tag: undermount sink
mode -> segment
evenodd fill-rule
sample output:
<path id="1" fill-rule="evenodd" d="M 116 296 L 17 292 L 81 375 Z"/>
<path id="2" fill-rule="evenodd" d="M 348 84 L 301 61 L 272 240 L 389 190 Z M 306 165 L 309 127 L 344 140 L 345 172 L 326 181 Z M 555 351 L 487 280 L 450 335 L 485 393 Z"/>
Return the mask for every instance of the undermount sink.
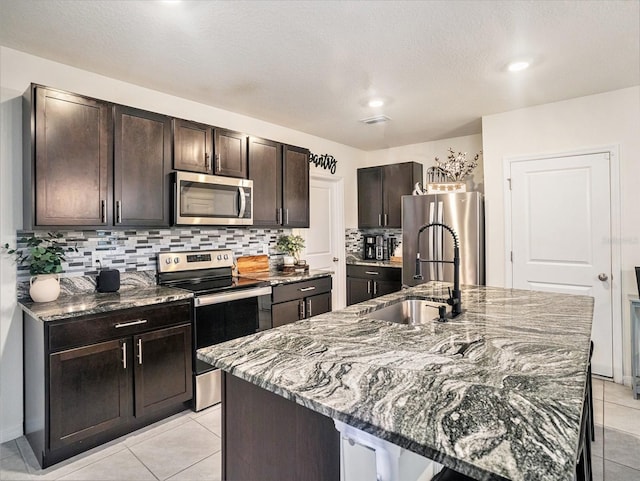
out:
<path id="1" fill-rule="evenodd" d="M 448 304 L 416 299 L 408 299 L 403 301 L 387 306 L 367 314 L 367 317 L 378 320 L 410 325 L 421 324 L 439 320 L 439 307 L 443 306 L 448 310 Z"/>

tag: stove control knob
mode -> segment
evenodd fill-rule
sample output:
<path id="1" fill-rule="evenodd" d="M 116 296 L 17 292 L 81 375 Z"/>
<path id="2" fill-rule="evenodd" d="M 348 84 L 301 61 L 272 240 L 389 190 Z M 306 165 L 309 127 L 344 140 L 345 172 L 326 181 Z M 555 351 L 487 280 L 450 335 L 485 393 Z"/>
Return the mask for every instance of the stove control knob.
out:
<path id="1" fill-rule="evenodd" d="M 171 258 L 167 258 L 165 261 L 166 264 L 171 264 L 172 260 Z"/>
<path id="2" fill-rule="evenodd" d="M 175 257 L 173 260 L 174 264 L 178 264 L 180 261 L 179 257 Z"/>
<path id="3" fill-rule="evenodd" d="M 228 258 L 228 254 L 224 254 L 224 259 L 227 260 L 228 260 L 229 256 Z"/>
<path id="4" fill-rule="evenodd" d="M 218 254 L 220 255 L 217 255 L 217 260 L 219 260 L 219 261 L 222 259 L 222 255 Z"/>

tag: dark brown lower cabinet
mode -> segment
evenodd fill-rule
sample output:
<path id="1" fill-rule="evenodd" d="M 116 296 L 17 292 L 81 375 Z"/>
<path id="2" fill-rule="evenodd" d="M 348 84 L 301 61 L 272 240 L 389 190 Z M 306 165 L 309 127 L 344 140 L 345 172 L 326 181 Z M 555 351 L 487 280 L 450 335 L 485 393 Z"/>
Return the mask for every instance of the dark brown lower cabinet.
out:
<path id="1" fill-rule="evenodd" d="M 272 316 L 272 327 L 276 327 L 293 322 L 328 312 L 332 311 L 331 298 L 332 280 L 330 276 L 305 281 L 295 282 L 273 287 L 271 312 Z"/>
<path id="2" fill-rule="evenodd" d="M 222 479 L 229 481 L 259 480 L 264 481 L 340 481 L 340 437 L 332 419 L 229 374 L 222 372 Z"/>
<path id="3" fill-rule="evenodd" d="M 401 290 L 402 284 L 402 273 L 401 268 L 357 265 L 347 265 L 347 305 L 351 305 L 378 297 Z"/>
<path id="4" fill-rule="evenodd" d="M 144 308 L 128 309 L 78 318 L 45 322 L 24 314 L 24 352 L 29 353 L 24 362 L 25 415 L 25 434 L 43 468 L 189 407 L 193 389 L 192 374 L 191 306 L 189 301 L 178 301 Z"/>

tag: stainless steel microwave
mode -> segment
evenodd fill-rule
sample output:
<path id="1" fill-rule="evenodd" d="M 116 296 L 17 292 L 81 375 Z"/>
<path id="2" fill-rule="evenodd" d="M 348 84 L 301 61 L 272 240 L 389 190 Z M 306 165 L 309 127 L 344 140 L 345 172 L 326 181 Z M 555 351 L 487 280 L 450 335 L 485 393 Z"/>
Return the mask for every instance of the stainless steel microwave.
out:
<path id="1" fill-rule="evenodd" d="M 253 225 L 253 181 L 251 180 L 184 172 L 174 172 L 174 223 L 178 225 Z"/>

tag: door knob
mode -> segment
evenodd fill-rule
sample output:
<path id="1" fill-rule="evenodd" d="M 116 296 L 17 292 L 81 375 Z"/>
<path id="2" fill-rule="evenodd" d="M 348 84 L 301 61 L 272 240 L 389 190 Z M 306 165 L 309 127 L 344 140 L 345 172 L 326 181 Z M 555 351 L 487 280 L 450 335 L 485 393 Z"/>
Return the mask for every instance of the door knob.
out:
<path id="1" fill-rule="evenodd" d="M 332 258 L 333 262 L 338 262 L 339 260 L 339 258 L 335 257 Z"/>
<path id="2" fill-rule="evenodd" d="M 603 282 L 608 280 L 608 278 L 607 274 L 603 273 L 601 273 L 598 275 L 598 279 Z"/>

